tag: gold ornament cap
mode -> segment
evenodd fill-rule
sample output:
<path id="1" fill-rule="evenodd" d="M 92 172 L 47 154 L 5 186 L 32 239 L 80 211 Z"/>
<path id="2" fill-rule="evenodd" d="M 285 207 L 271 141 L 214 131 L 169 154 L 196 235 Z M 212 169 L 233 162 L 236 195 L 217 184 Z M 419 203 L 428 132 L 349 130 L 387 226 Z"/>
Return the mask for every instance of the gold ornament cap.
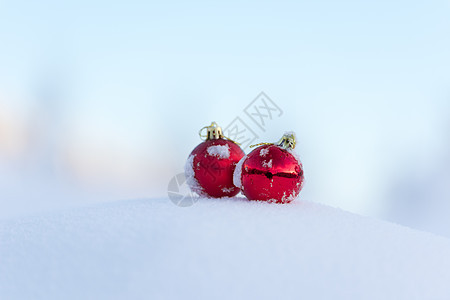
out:
<path id="1" fill-rule="evenodd" d="M 294 149 L 296 145 L 296 138 L 295 133 L 291 131 L 292 132 L 286 132 L 278 142 L 277 145 L 282 148 L 285 149 Z"/>
<path id="2" fill-rule="evenodd" d="M 200 129 L 199 134 L 200 138 L 203 140 L 220 139 L 224 138 L 223 131 L 222 133 L 222 129 L 216 122 L 212 122 L 210 126 L 206 126 Z M 206 130 L 206 134 L 203 134 L 203 131 Z"/>
<path id="3" fill-rule="evenodd" d="M 276 145 L 282 148 L 287 150 L 294 149 L 296 145 L 296 138 L 295 133 L 291 131 L 292 132 L 286 132 L 282 137 L 277 143 L 269 143 L 265 142 L 253 145 L 250 146 L 250 148 L 263 145 Z"/>

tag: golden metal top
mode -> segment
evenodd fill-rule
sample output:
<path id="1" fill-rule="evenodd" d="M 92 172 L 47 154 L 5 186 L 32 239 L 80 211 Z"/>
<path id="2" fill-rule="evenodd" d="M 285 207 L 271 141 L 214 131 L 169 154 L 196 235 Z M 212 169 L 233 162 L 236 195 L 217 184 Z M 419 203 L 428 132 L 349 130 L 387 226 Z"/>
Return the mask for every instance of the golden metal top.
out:
<path id="1" fill-rule="evenodd" d="M 199 135 L 202 140 L 219 139 L 224 138 L 223 131 L 222 133 L 222 129 L 216 122 L 212 122 L 210 126 L 206 126 L 200 129 L 199 134 Z M 206 129 L 206 135 L 201 133 Z"/>
<path id="2" fill-rule="evenodd" d="M 284 149 L 294 149 L 296 145 L 296 137 L 294 132 L 286 132 L 278 142 L 277 145 Z"/>
<path id="3" fill-rule="evenodd" d="M 277 143 L 268 143 L 266 142 L 253 145 L 250 146 L 251 148 L 262 145 L 276 145 L 282 148 L 287 150 L 290 149 L 294 149 L 296 145 L 296 137 L 294 132 L 286 132 L 282 137 Z"/>

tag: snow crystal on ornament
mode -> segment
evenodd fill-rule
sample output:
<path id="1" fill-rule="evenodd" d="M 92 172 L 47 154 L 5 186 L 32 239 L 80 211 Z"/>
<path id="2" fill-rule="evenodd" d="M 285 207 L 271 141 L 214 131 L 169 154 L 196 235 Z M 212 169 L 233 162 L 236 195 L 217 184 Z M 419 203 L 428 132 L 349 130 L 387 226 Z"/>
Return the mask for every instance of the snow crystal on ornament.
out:
<path id="1" fill-rule="evenodd" d="M 268 168 L 272 168 L 272 159 L 271 159 L 267 162 L 268 161 L 263 161 L 262 164 L 263 167 Z"/>
<path id="2" fill-rule="evenodd" d="M 297 198 L 298 194 L 298 193 L 294 191 L 292 194 L 286 195 L 286 193 L 284 193 L 282 199 L 281 198 L 281 203 L 289 203 L 293 201 Z"/>
<path id="3" fill-rule="evenodd" d="M 295 139 L 296 137 L 296 135 L 294 131 L 287 131 L 283 133 L 285 134 L 283 135 L 290 136 L 294 136 Z"/>
<path id="4" fill-rule="evenodd" d="M 233 174 L 233 184 L 237 187 L 242 189 L 241 179 L 242 171 L 242 167 L 244 162 L 247 158 L 247 155 L 245 155 L 237 164 Z"/>
<path id="5" fill-rule="evenodd" d="M 269 152 L 269 149 L 268 148 L 264 148 L 260 150 L 260 155 L 261 157 L 265 157 Z"/>
<path id="6" fill-rule="evenodd" d="M 226 187 L 222 188 L 222 192 L 226 193 L 230 193 L 234 191 L 234 188 L 233 187 L 229 188 L 224 188 Z"/>
<path id="7" fill-rule="evenodd" d="M 208 147 L 207 150 L 208 154 L 212 156 L 216 156 L 221 159 L 228 159 L 230 156 L 230 149 L 228 145 L 226 144 L 224 145 L 216 145 Z"/>
<path id="8" fill-rule="evenodd" d="M 195 155 L 190 155 L 187 160 L 186 164 L 185 165 L 185 173 L 186 181 L 191 190 L 200 196 L 206 196 L 206 195 L 202 188 L 195 177 L 194 165 L 194 161 Z"/>

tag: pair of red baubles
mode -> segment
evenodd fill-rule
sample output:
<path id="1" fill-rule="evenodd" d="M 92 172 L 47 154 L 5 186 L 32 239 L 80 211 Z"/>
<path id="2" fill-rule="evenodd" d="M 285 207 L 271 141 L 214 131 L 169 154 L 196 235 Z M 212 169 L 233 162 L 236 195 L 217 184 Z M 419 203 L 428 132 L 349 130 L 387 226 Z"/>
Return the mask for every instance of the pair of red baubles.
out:
<path id="1" fill-rule="evenodd" d="M 291 132 L 284 134 L 278 143 L 262 143 L 247 155 L 243 151 L 238 144 L 224 136 L 220 127 L 214 122 L 200 130 L 200 137 L 207 138 L 192 151 L 186 163 L 185 172 L 188 184 L 192 191 L 203 197 L 212 197 L 217 198 L 234 196 L 241 191 L 248 199 L 282 203 L 288 203 L 295 199 L 301 191 L 304 179 L 302 165 L 295 152 L 295 134 Z M 202 131 L 206 129 L 206 135 L 202 136 Z"/>

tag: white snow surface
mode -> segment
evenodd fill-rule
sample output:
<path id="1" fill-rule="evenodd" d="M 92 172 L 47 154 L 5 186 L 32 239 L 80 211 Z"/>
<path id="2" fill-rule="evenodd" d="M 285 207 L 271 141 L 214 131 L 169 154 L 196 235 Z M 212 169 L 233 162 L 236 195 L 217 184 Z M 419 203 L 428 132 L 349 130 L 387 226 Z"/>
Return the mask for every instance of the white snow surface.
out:
<path id="1" fill-rule="evenodd" d="M 248 201 L 243 198 L 201 199 L 189 208 L 177 207 L 167 199 L 146 199 L 117 202 L 18 219 L 0 221 L 0 299 L 409 299 L 450 299 L 450 240 L 385 222 L 356 215 L 318 204 L 297 200 L 287 205 L 280 205 Z"/>
<path id="2" fill-rule="evenodd" d="M 212 156 L 216 156 L 221 159 L 228 159 L 230 156 L 230 149 L 228 145 L 226 144 L 224 145 L 217 145 L 209 146 L 207 149 L 208 154 Z"/>

